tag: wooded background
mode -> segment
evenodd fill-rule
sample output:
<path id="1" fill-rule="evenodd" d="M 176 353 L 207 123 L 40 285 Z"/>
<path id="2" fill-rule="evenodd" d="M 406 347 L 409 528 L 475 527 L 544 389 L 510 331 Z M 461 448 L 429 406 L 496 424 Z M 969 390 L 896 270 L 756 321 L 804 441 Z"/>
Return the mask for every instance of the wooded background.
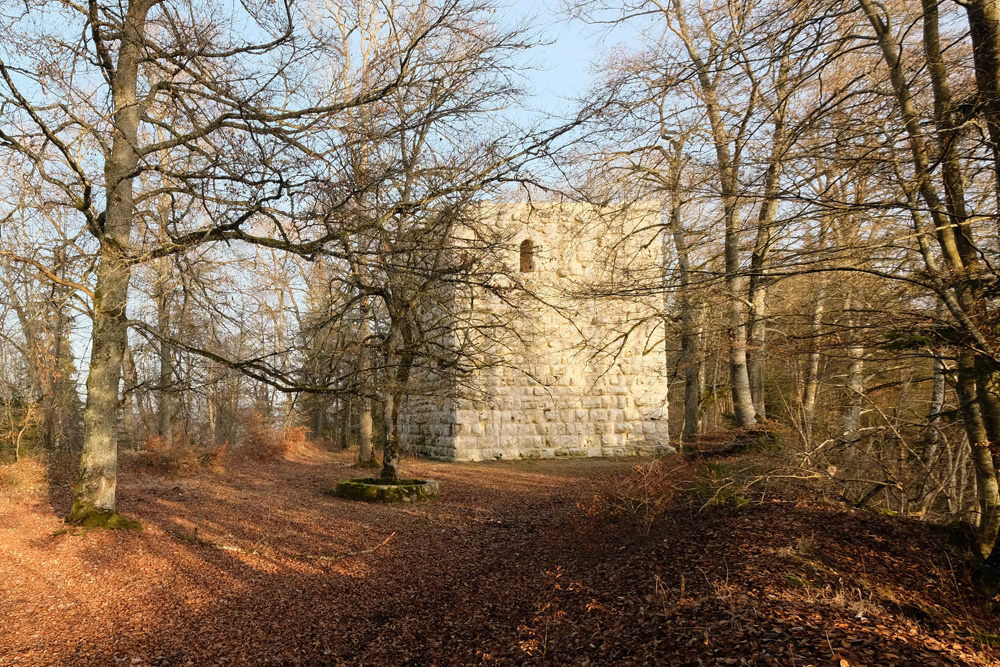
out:
<path id="1" fill-rule="evenodd" d="M 114 512 L 118 448 L 180 447 L 202 452 L 260 442 L 259 434 L 306 425 L 314 439 L 358 450 L 364 463 L 383 450 L 383 476 L 396 476 L 401 446 L 394 424 L 414 365 L 432 365 L 460 380 L 479 363 L 474 351 L 443 344 L 445 331 L 477 322 L 429 323 L 420 313 L 459 284 L 504 294 L 524 288 L 517 268 L 495 261 L 510 240 L 479 216 L 481 202 L 572 199 L 610 208 L 660 200 L 667 257 L 662 278 L 617 284 L 612 297 L 664 295 L 657 344 L 669 349 L 675 443 L 689 445 L 708 430 L 762 428 L 779 435 L 791 464 L 836 484 L 850 502 L 977 526 L 979 555 L 989 557 L 1000 529 L 997 277 L 1000 134 L 1000 11 L 990 2 L 761 1 L 692 3 L 685 0 L 572 3 L 566 15 L 610 30 L 628 24 L 638 37 L 596 61 L 592 88 L 571 117 L 526 124 L 519 108 L 537 34 L 480 1 L 245 2 L 225 8 L 214 3 L 141 0 L 119 3 L 26 0 L 0 3 L 0 306 L 0 454 L 11 460 L 33 451 L 82 452 L 72 520 Z"/>

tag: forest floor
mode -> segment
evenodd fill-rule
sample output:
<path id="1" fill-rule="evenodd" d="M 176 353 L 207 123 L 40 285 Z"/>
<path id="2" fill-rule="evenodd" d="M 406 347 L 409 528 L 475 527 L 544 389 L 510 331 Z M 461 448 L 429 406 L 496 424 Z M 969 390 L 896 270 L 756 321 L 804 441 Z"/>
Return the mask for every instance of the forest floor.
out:
<path id="1" fill-rule="evenodd" d="M 660 465 L 658 477 L 627 475 L 637 461 L 584 460 L 453 464 L 407 461 L 405 473 L 440 480 L 442 498 L 420 505 L 368 505 L 330 497 L 336 480 L 362 474 L 350 467 L 350 455 L 311 452 L 274 462 L 208 467 L 165 476 L 126 459 L 120 477 L 119 510 L 142 523 L 143 530 L 67 531 L 59 518 L 68 511 L 72 465 L 18 464 L 22 470 L 0 468 L 0 665 L 390 665 L 557 664 L 592 665 L 868 665 L 988 665 L 1000 657 L 1000 617 L 988 614 L 967 560 L 926 524 L 769 493 L 708 506 L 690 488 L 692 465 Z M 648 495 L 637 505 L 609 510 L 614 494 L 637 488 Z M 651 507 L 658 516 L 649 524 L 640 519 Z"/>

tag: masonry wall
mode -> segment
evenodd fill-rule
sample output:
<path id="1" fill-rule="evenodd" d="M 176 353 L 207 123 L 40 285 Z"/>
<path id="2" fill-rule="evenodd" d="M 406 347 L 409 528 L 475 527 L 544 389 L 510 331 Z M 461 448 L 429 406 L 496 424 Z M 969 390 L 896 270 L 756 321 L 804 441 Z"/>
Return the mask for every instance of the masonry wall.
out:
<path id="1" fill-rule="evenodd" d="M 649 287 L 661 281 L 662 251 L 657 208 L 651 207 L 616 215 L 578 205 L 553 204 L 533 205 L 497 205 L 484 211 L 510 238 L 505 260 L 525 289 L 516 303 L 482 295 L 456 294 L 455 307 L 466 311 L 457 320 L 473 324 L 456 338 L 476 335 L 476 324 L 504 320 L 506 334 L 501 342 L 492 334 L 482 369 L 460 387 L 425 388 L 407 401 L 401 413 L 401 436 L 408 447 L 431 457 L 458 460 L 576 456 L 617 456 L 658 451 L 668 447 L 666 358 L 660 317 L 662 296 L 649 294 Z M 527 238 L 534 245 L 533 271 L 518 272 L 520 244 Z M 612 298 L 594 296 L 609 292 L 619 295 Z"/>

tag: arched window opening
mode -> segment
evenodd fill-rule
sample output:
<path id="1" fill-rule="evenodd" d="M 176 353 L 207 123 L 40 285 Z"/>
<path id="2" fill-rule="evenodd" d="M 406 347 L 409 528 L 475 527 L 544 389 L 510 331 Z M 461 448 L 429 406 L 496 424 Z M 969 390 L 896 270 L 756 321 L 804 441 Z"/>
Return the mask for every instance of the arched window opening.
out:
<path id="1" fill-rule="evenodd" d="M 530 272 L 534 270 L 534 243 L 529 239 L 525 239 L 520 245 L 520 272 Z"/>

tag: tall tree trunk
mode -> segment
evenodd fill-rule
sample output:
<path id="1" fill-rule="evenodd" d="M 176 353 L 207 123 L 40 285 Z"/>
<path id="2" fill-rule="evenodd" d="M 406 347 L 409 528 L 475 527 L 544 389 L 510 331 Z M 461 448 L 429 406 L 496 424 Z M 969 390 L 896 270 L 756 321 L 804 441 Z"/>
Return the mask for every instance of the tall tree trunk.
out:
<path id="1" fill-rule="evenodd" d="M 402 344 L 401 348 L 397 348 L 392 356 L 397 361 L 389 389 L 392 399 L 388 407 L 388 435 L 384 451 L 380 479 L 386 483 L 398 483 L 400 462 L 401 445 L 399 433 L 399 411 L 407 392 L 411 372 L 415 359 L 413 351 L 413 342 L 409 322 L 405 321 L 406 313 L 393 325 L 399 331 L 399 339 Z M 390 339 L 396 338 L 390 335 Z"/>
<path id="2" fill-rule="evenodd" d="M 174 423 L 173 386 L 173 361 L 171 348 L 162 337 L 158 342 L 159 377 L 157 391 L 158 403 L 157 410 L 158 432 L 163 441 L 168 444 L 172 443 L 174 438 L 173 427 Z M 155 288 L 155 299 L 157 310 L 157 329 L 164 338 L 171 334 L 170 299 L 170 269 L 167 258 L 158 262 L 157 280 Z"/>
<path id="3" fill-rule="evenodd" d="M 944 404 L 946 388 L 946 368 L 944 360 L 936 355 L 933 361 L 933 373 L 931 397 L 928 410 L 928 426 L 921 453 L 921 459 L 927 463 L 932 462 L 935 458 L 942 439 L 940 430 L 941 414 Z"/>
<path id="4" fill-rule="evenodd" d="M 812 443 L 817 398 L 819 388 L 821 355 L 819 348 L 819 336 L 821 335 L 822 319 L 825 308 L 825 283 L 822 278 L 817 286 L 814 293 L 809 332 L 809 352 L 807 357 L 805 378 L 802 399 L 803 433 L 807 443 Z"/>
<path id="5" fill-rule="evenodd" d="M 864 347 L 854 340 L 846 348 L 848 363 L 845 382 L 847 404 L 842 417 L 841 439 L 845 446 L 848 459 L 853 460 L 856 455 L 856 448 L 860 439 L 861 420 L 865 393 L 864 362 Z M 847 329 L 850 335 L 855 335 L 854 319 L 849 317 L 847 323 Z M 844 310 L 850 312 L 853 307 L 853 300 L 849 295 L 845 300 Z"/>
<path id="6" fill-rule="evenodd" d="M 93 301 L 92 346 L 84 418 L 84 439 L 80 466 L 74 490 L 74 502 L 66 521 L 76 523 L 105 521 L 116 512 L 117 455 L 117 430 L 122 359 L 127 343 L 127 320 L 126 311 L 131 268 L 128 252 L 134 212 L 133 183 L 139 159 L 136 148 L 142 110 L 137 101 L 138 67 L 142 57 L 146 16 L 151 6 L 151 0 L 133 0 L 128 6 L 119 49 L 117 66 L 111 80 L 114 134 L 112 148 L 104 170 L 107 193 L 107 207 L 103 217 L 103 227 L 92 230 L 100 243 Z"/>
<path id="7" fill-rule="evenodd" d="M 750 320 L 750 355 L 748 372 L 751 386 L 751 394 L 757 418 L 766 419 L 765 382 L 766 366 L 767 272 L 770 262 L 770 252 L 777 215 L 780 191 L 780 184 L 786 148 L 785 116 L 787 107 L 787 95 L 789 60 L 787 53 L 783 53 L 779 61 L 774 93 L 776 102 L 772 115 L 773 128 L 768 168 L 764 176 L 763 197 L 758 216 L 757 232 L 751 260 L 751 271 L 749 288 Z"/>
<path id="8" fill-rule="evenodd" d="M 215 446 L 220 446 L 218 434 L 218 409 L 213 395 L 209 394 L 206 398 L 206 405 L 208 425 L 211 441 Z"/>
<path id="9" fill-rule="evenodd" d="M 966 432 L 970 442 L 970 455 L 976 475 L 979 514 L 979 527 L 977 533 L 977 551 L 981 558 L 986 559 L 992 553 L 1000 528 L 1000 487 L 997 482 L 996 465 L 990 447 L 989 436 L 981 410 L 981 404 L 977 396 L 975 358 L 974 352 L 961 351 L 958 358 L 958 380 L 956 386 Z"/>
<path id="10" fill-rule="evenodd" d="M 386 445 L 384 450 L 380 478 L 382 482 L 392 484 L 398 483 L 400 468 L 400 457 L 401 447 L 398 424 L 399 418 L 399 407 L 404 397 L 404 393 L 399 390 L 394 390 L 391 399 L 388 403 L 388 419 Z"/>
<path id="11" fill-rule="evenodd" d="M 680 309 L 681 329 L 681 353 L 680 364 L 684 374 L 684 401 L 683 422 L 681 444 L 691 442 L 700 432 L 700 407 L 704 386 L 704 363 L 702 351 L 703 321 L 704 309 L 697 297 L 691 276 L 690 257 L 683 221 L 683 209 L 685 202 L 682 197 L 681 184 L 685 163 L 683 149 L 685 142 L 683 136 L 670 140 L 671 147 L 667 186 L 670 201 L 667 216 L 669 228 L 674 242 L 677 261 L 677 280 L 679 284 L 679 294 L 678 305 Z"/>
<path id="12" fill-rule="evenodd" d="M 748 353 L 748 372 L 752 399 L 757 419 L 766 419 L 765 383 L 766 367 L 766 347 L 767 287 L 763 284 L 751 285 L 749 338 Z"/>
<path id="13" fill-rule="evenodd" d="M 969 0 L 963 3 L 967 12 L 973 48 L 973 56 L 978 94 L 977 102 L 985 118 L 994 158 L 994 169 L 997 177 L 994 184 L 997 189 L 997 205 L 1000 206 L 1000 4 L 995 0 Z"/>
<path id="14" fill-rule="evenodd" d="M 694 440 L 700 432 L 700 409 L 704 388 L 704 362 L 702 350 L 703 322 L 704 309 L 700 307 L 687 305 L 682 311 L 681 365 L 683 369 L 685 381 L 684 390 L 684 404 L 682 442 L 686 443 Z"/>
<path id="15" fill-rule="evenodd" d="M 731 139 L 724 122 L 717 92 L 717 81 L 709 63 L 702 58 L 699 47 L 688 28 L 681 0 L 672 0 L 678 35 L 683 41 L 697 78 L 701 100 L 708 118 L 717 162 L 716 168 L 723 207 L 725 230 L 724 238 L 725 280 L 728 296 L 728 328 L 730 358 L 729 371 L 734 414 L 737 426 L 743 428 L 756 426 L 756 421 L 747 364 L 747 349 L 748 331 L 745 301 L 748 291 L 748 281 L 740 265 L 740 246 L 741 226 L 739 196 L 739 166 L 730 147 Z"/>
<path id="16" fill-rule="evenodd" d="M 372 440 L 373 428 L 371 386 L 371 357 L 368 338 L 370 333 L 369 318 L 369 303 L 367 297 L 363 297 L 360 301 L 361 319 L 359 330 L 360 346 L 359 356 L 361 401 L 359 417 L 359 451 L 358 460 L 361 465 L 366 466 L 372 464 L 375 460 Z"/>

